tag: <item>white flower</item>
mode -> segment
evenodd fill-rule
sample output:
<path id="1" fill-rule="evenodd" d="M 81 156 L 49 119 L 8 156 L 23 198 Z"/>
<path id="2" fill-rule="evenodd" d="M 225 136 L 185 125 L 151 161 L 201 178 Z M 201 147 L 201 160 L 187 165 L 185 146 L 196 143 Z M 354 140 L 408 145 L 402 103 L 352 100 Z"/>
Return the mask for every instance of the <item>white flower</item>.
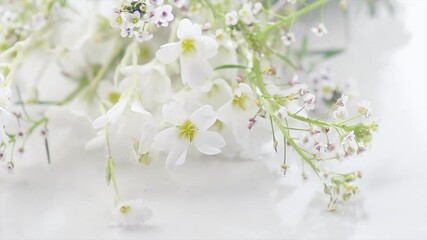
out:
<path id="1" fill-rule="evenodd" d="M 125 22 L 125 14 L 120 12 L 119 10 L 115 10 L 112 17 L 111 22 L 111 27 L 114 28 L 122 28 Z"/>
<path id="2" fill-rule="evenodd" d="M 328 32 L 324 24 L 323 23 L 319 23 L 317 26 L 311 29 L 313 33 L 320 37 L 328 33 Z"/>
<path id="3" fill-rule="evenodd" d="M 297 0 L 287 0 L 285 1 L 289 4 L 295 4 Z"/>
<path id="4" fill-rule="evenodd" d="M 367 118 L 368 118 L 372 115 L 371 114 L 372 109 L 369 101 L 364 100 L 364 101 L 361 102 L 358 106 L 358 113 L 363 115 Z"/>
<path id="5" fill-rule="evenodd" d="M 239 13 L 240 18 L 242 22 L 248 25 L 250 25 L 255 22 L 256 19 L 255 18 L 252 11 L 252 3 L 245 3 L 242 8 L 238 13 Z"/>
<path id="6" fill-rule="evenodd" d="M 123 25 L 121 29 L 121 35 L 123 38 L 128 37 L 130 38 L 134 36 L 134 33 L 133 28 L 128 27 L 127 25 Z"/>
<path id="7" fill-rule="evenodd" d="M 287 33 L 281 37 L 281 39 L 284 45 L 289 46 L 296 41 L 294 33 L 290 32 L 288 33 Z"/>
<path id="8" fill-rule="evenodd" d="M 163 4 L 164 0 L 149 0 L 149 3 L 154 6 L 157 6 Z"/>
<path id="9" fill-rule="evenodd" d="M 225 16 L 225 19 L 226 25 L 231 26 L 233 26 L 237 24 L 238 22 L 238 15 L 236 11 L 230 11 L 232 12 L 228 12 Z"/>
<path id="10" fill-rule="evenodd" d="M 338 107 L 333 113 L 333 117 L 336 119 L 344 119 L 348 117 L 348 111 L 346 106 L 342 107 Z"/>
<path id="11" fill-rule="evenodd" d="M 315 95 L 313 93 L 309 92 L 305 94 L 303 98 L 304 100 L 304 105 L 307 110 L 314 110 L 315 106 Z"/>
<path id="12" fill-rule="evenodd" d="M 258 108 L 255 102 L 256 98 L 250 86 L 244 83 L 240 83 L 238 88 L 234 90 L 234 94 L 233 98 L 226 103 L 218 110 L 219 114 L 219 120 L 224 123 L 230 125 L 235 136 L 237 142 L 243 144 L 248 139 L 249 135 L 249 127 L 248 129 L 249 120 L 254 117 L 258 110 Z"/>
<path id="13" fill-rule="evenodd" d="M 143 200 L 140 199 L 136 200 L 131 200 L 120 202 L 114 209 L 112 214 L 114 218 L 113 223 L 112 221 L 112 226 L 119 227 L 123 227 L 127 228 L 128 227 L 132 228 L 133 227 L 137 227 L 149 220 L 152 216 L 152 212 L 150 208 L 145 207 Z"/>
<path id="14" fill-rule="evenodd" d="M 142 65 L 124 67 L 120 72 L 126 76 L 121 83 L 129 85 L 133 81 L 133 77 L 135 77 L 138 84 L 138 88 L 140 89 L 140 95 L 138 98 L 144 102 L 144 106 L 146 106 L 150 109 L 155 107 L 159 103 L 164 103 L 170 96 L 172 92 L 171 81 L 169 77 L 166 72 L 165 66 L 157 61 L 153 61 L 146 64 Z"/>
<path id="15" fill-rule="evenodd" d="M 173 5 L 178 8 L 179 8 L 183 7 L 186 2 L 186 0 L 169 0 L 169 3 Z"/>
<path id="16" fill-rule="evenodd" d="M 257 14 L 262 10 L 263 6 L 261 2 L 256 2 L 254 5 L 253 9 L 253 13 L 256 15 Z"/>
<path id="17" fill-rule="evenodd" d="M 280 119 L 280 120 L 285 119 L 288 115 L 288 109 L 284 106 L 280 107 L 275 113 L 276 117 Z"/>
<path id="18" fill-rule="evenodd" d="M 346 107 L 348 102 L 349 98 L 348 96 L 343 94 L 338 100 L 337 98 L 336 105 L 339 107 Z"/>
<path id="19" fill-rule="evenodd" d="M 199 89 L 206 92 L 210 90 L 212 84 L 209 80 L 213 75 L 213 71 L 208 61 L 211 58 L 217 53 L 218 43 L 213 39 L 209 37 L 203 36 L 200 25 L 194 24 L 189 19 L 183 19 L 179 24 L 177 32 L 177 36 L 180 40 L 179 42 L 169 43 L 164 45 L 157 51 L 156 56 L 163 63 L 168 64 L 173 62 L 180 57 L 181 73 L 181 77 L 184 84 L 188 84 L 190 87 Z"/>
<path id="20" fill-rule="evenodd" d="M 313 148 L 313 150 L 320 153 L 322 152 L 326 152 L 327 150 L 327 145 L 323 143 L 318 142 L 318 143 L 315 144 Z"/>
<path id="21" fill-rule="evenodd" d="M 142 26 L 143 22 L 141 18 L 141 15 L 139 11 L 135 11 L 134 13 L 124 13 L 124 17 L 125 21 L 124 25 L 127 27 L 132 29 L 135 28 Z"/>
<path id="22" fill-rule="evenodd" d="M 168 22 L 172 21 L 174 19 L 174 15 L 172 13 L 172 6 L 168 5 L 164 5 L 166 6 L 158 7 L 156 10 L 156 12 L 158 24 L 164 27 L 168 26 Z"/>
<path id="23" fill-rule="evenodd" d="M 336 85 L 335 82 L 332 81 L 328 79 L 329 80 L 322 80 L 320 84 L 319 94 L 321 97 L 322 98 L 326 100 L 330 100 L 333 98 L 335 89 L 336 89 Z"/>
<path id="24" fill-rule="evenodd" d="M 162 111 L 165 122 L 172 125 L 172 126 L 162 131 L 155 136 L 152 146 L 155 149 L 161 151 L 170 150 L 166 160 L 166 168 L 172 168 L 181 165 L 185 162 L 188 146 L 189 144 L 193 143 L 199 152 L 208 155 L 215 155 L 221 152 L 221 148 L 225 147 L 225 142 L 222 136 L 215 132 L 209 131 L 207 130 L 217 121 L 217 114 L 210 105 L 204 105 L 189 115 L 183 110 L 179 104 L 172 102 L 172 103 L 164 105 Z"/>
<path id="25" fill-rule="evenodd" d="M 151 40 L 153 38 L 153 34 L 147 31 L 143 31 L 141 32 L 134 32 L 135 37 L 138 42 L 143 42 Z"/>
<path id="26" fill-rule="evenodd" d="M 141 102 L 141 97 L 138 91 L 135 87 L 130 87 L 126 92 L 122 94 L 118 102 L 114 105 L 103 115 L 99 117 L 93 121 L 93 126 L 96 130 L 102 128 L 108 124 L 112 124 L 116 123 L 128 107 L 132 112 L 143 114 L 148 116 L 152 115 L 146 111 Z"/>

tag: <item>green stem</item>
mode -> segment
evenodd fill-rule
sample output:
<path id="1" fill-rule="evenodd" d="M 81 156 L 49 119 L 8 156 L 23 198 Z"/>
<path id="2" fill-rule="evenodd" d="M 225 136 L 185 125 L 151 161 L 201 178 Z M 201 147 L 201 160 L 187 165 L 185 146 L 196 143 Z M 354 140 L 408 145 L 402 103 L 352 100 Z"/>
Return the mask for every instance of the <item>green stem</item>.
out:
<path id="1" fill-rule="evenodd" d="M 317 0 L 317 1 L 311 4 L 306 6 L 294 13 L 284 18 L 282 18 L 278 21 L 271 25 L 266 28 L 263 33 L 264 35 L 268 35 L 270 32 L 283 26 L 289 23 L 306 14 L 311 11 L 323 6 L 325 4 L 331 0 Z"/>

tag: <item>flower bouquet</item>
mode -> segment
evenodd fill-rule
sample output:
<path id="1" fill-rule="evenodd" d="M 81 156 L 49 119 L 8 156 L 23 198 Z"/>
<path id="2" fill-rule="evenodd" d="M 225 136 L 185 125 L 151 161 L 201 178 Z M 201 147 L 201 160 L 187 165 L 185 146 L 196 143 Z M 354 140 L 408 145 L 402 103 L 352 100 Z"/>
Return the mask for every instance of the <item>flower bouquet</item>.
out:
<path id="1" fill-rule="evenodd" d="M 369 101 L 353 102 L 356 98 L 352 84 L 341 85 L 333 81 L 330 70 L 320 63 L 341 53 L 343 49 L 310 49 L 308 36 L 313 36 L 320 41 L 331 31 L 323 18 L 326 5 L 345 13 L 351 4 L 344 0 L 272 0 L 268 1 L 188 0 L 118 0 L 114 1 L 54 0 L 36 0 L 14 1 L 3 0 L 0 6 L 0 124 L 1 159 L 10 173 L 19 165 L 19 153 L 23 153 L 28 139 L 33 135 L 42 138 L 48 164 L 56 164 L 49 146 L 49 127 L 51 120 L 46 112 L 51 108 L 64 108 L 87 117 L 95 130 L 92 139 L 85 144 L 87 150 L 104 149 L 106 182 L 114 189 L 114 226 L 137 226 L 150 219 L 152 212 L 141 199 L 129 199 L 121 195 L 115 169 L 117 152 L 127 152 L 127 159 L 148 168 L 153 161 L 165 162 L 165 171 L 177 171 L 188 159 L 207 155 L 219 158 L 260 160 L 267 152 L 276 157 L 267 160 L 278 162 L 285 181 L 289 169 L 302 164 L 301 177 L 306 180 L 308 173 L 315 173 L 329 199 L 328 210 L 335 210 L 339 202 L 348 200 L 359 191 L 356 182 L 362 176 L 360 171 L 343 172 L 339 169 L 329 170 L 330 161 L 347 161 L 367 150 L 378 127 L 377 120 L 370 120 L 371 110 Z M 55 82 L 60 77 L 70 84 L 43 92 L 39 86 Z M 56 75 L 40 80 L 40 75 L 54 64 Z M 37 72 L 28 78 L 24 65 L 36 65 Z M 376 9 L 376 1 L 357 1 Z M 297 24 L 303 21 L 312 27 L 306 28 Z M 51 97 L 58 90 L 60 97 Z M 312 16 L 313 21 L 307 21 L 306 16 Z"/>

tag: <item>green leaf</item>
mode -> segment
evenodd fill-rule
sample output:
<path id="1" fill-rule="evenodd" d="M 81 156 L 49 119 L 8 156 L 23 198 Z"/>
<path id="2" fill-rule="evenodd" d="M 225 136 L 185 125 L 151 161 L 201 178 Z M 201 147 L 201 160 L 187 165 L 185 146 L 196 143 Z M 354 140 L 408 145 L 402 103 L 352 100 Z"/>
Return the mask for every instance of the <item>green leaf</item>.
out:
<path id="1" fill-rule="evenodd" d="M 314 56 L 314 55 L 318 55 L 322 58 L 324 59 L 328 59 L 336 56 L 340 54 L 344 53 L 345 49 L 343 48 L 337 48 L 335 49 L 317 50 L 309 51 L 308 54 Z"/>
<path id="2" fill-rule="evenodd" d="M 292 68 L 295 69 L 297 69 L 297 66 L 287 57 L 286 56 L 276 52 L 274 52 L 275 55 L 281 59 Z"/>
<path id="3" fill-rule="evenodd" d="M 50 166 L 51 162 L 51 159 L 50 154 L 49 145 L 47 137 L 44 139 L 45 144 L 45 148 L 47 156 L 48 163 Z"/>
<path id="4" fill-rule="evenodd" d="M 222 65 L 215 68 L 214 70 L 230 69 L 247 69 L 247 67 L 246 66 L 238 65 L 226 64 L 228 65 Z"/>

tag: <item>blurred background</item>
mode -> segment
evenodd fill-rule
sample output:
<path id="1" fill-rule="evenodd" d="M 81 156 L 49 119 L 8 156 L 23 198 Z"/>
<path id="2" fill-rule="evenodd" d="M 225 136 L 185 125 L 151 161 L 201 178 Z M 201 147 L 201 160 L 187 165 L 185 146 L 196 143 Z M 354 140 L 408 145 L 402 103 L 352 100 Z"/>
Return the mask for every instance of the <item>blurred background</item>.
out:
<path id="1" fill-rule="evenodd" d="M 153 219 L 141 229 L 126 231 L 108 227 L 113 200 L 111 189 L 106 187 L 104 176 L 104 152 L 85 153 L 83 149 L 85 142 L 80 139 L 91 139 L 91 123 L 62 109 L 51 110 L 51 118 L 61 118 L 61 121 L 52 121 L 50 132 L 52 155 L 56 158 L 51 166 L 45 164 L 45 153 L 36 146 L 28 151 L 32 156 L 25 155 L 13 175 L 0 175 L 0 239 L 170 239 L 174 238 L 197 239 L 427 239 L 427 0 L 400 0 L 395 6 L 394 15 L 386 9 L 379 9 L 375 17 L 368 17 L 368 8 L 353 10 L 349 21 L 344 21 L 330 9 L 326 9 L 324 22 L 328 26 L 329 34 L 316 43 L 319 47 L 342 46 L 347 49 L 345 53 L 325 63 L 332 68 L 334 78 L 338 81 L 356 80 L 358 84 L 359 98 L 371 100 L 375 115 L 380 121 L 380 131 L 374 138 L 372 149 L 359 158 L 343 163 L 341 167 L 362 170 L 361 193 L 353 199 L 340 206 L 334 214 L 326 211 L 327 199 L 321 191 L 320 183 L 314 177 L 304 182 L 298 172 L 290 172 L 286 178 L 274 168 L 264 162 L 250 161 L 244 162 L 215 159 L 195 159 L 173 172 L 165 171 L 162 163 L 158 162 L 149 168 L 137 168 L 131 163 L 118 165 L 117 174 L 122 191 L 129 198 L 144 197 L 154 213 Z M 79 129 L 65 126 L 74 126 L 78 121 Z M 313 20 L 307 19 L 307 25 L 312 24 Z"/>

